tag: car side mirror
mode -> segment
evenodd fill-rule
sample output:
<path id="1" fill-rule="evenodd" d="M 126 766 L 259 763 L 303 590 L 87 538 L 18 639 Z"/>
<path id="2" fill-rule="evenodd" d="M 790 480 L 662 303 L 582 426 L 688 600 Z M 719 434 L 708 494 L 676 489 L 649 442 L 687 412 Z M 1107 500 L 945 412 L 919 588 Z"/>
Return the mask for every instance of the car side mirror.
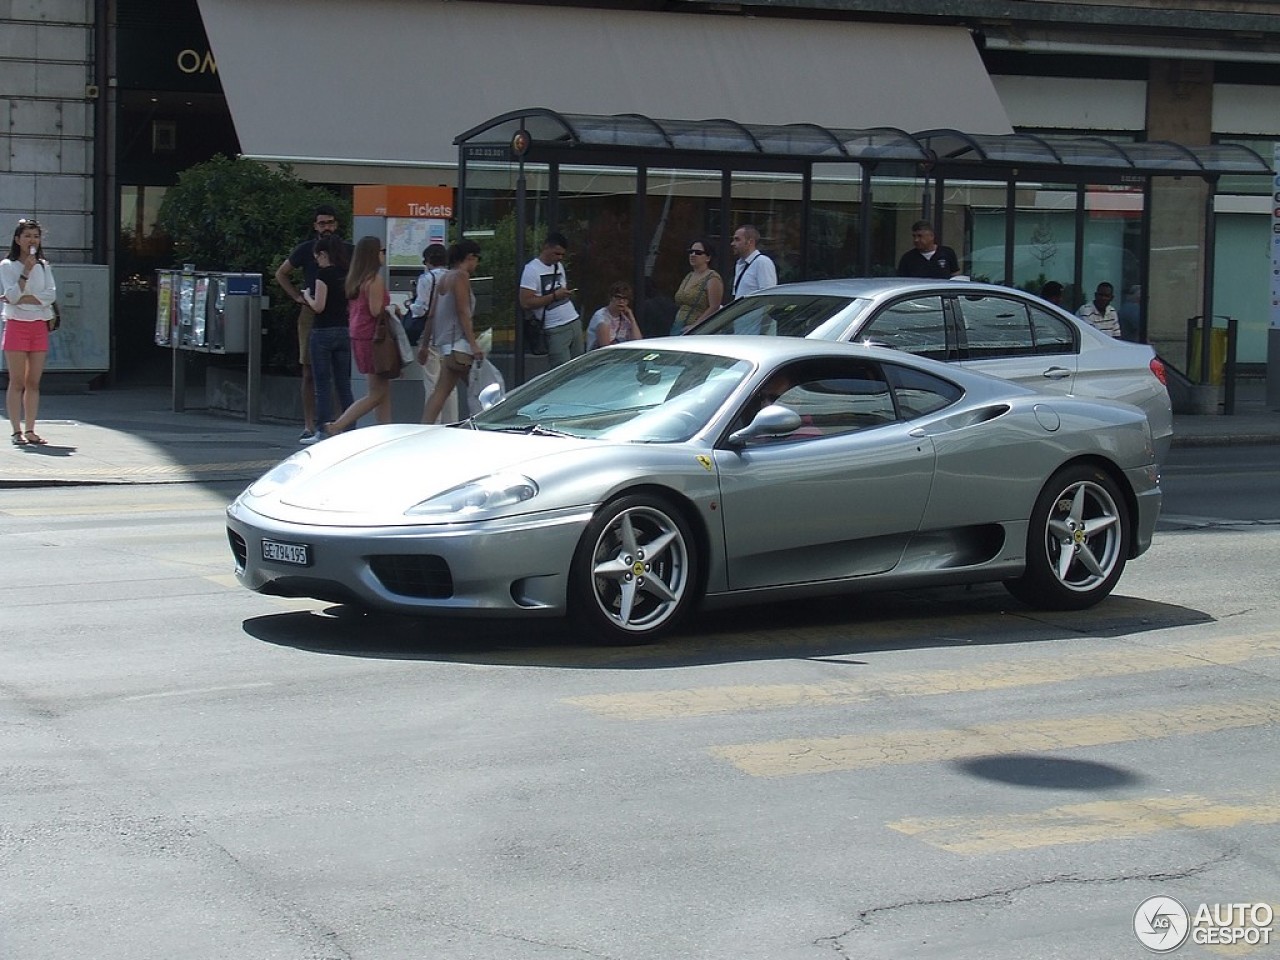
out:
<path id="1" fill-rule="evenodd" d="M 503 396 L 503 388 L 497 383 L 491 383 L 482 389 L 478 395 L 478 399 L 482 410 L 487 410 L 499 402 Z"/>
<path id="2" fill-rule="evenodd" d="M 728 436 L 728 444 L 734 447 L 740 447 L 753 440 L 765 437 L 777 437 L 789 435 L 802 426 L 801 416 L 789 407 L 777 404 L 772 404 L 760 410 L 748 425 Z"/>

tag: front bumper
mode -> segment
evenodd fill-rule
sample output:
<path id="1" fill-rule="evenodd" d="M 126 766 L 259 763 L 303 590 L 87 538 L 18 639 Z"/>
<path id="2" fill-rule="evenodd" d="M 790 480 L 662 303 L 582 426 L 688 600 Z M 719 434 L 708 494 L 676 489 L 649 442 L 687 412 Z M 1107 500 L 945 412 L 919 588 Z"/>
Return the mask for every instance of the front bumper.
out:
<path id="1" fill-rule="evenodd" d="M 569 571 L 579 539 L 592 514 L 590 507 L 510 518 L 441 525 L 381 527 L 339 527 L 280 522 L 256 512 L 241 499 L 227 507 L 228 534 L 240 583 L 262 594 L 354 603 L 391 612 L 489 616 L 528 614 L 559 616 L 566 612 Z M 264 559 L 262 540 L 308 545 L 311 562 L 305 566 Z"/>

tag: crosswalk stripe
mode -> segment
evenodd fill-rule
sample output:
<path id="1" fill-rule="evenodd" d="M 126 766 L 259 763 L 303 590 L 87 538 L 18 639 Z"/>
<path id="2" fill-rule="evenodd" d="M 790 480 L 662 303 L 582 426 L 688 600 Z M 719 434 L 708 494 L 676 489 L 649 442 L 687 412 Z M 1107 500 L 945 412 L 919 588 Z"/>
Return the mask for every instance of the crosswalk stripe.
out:
<path id="1" fill-rule="evenodd" d="M 1280 823 L 1280 794 L 1231 802 L 1190 794 L 1178 796 L 1112 800 L 1065 805 L 1031 813 L 981 817 L 906 818 L 887 824 L 891 829 L 948 852 L 975 855 L 1052 846 L 1135 838 L 1175 829 L 1226 829 L 1246 825 L 1267 825 Z"/>
<path id="2" fill-rule="evenodd" d="M 600 715 L 621 720 L 649 720 L 697 717 L 808 706 L 839 705 L 893 696 L 917 696 L 988 691 L 1085 679 L 1095 679 L 1215 665 L 1222 666 L 1280 654 L 1280 633 L 1228 637 L 1213 641 L 1196 640 L 1173 646 L 1111 652 L 1076 658 L 1055 657 L 1017 662 L 985 662 L 966 669 L 886 673 L 863 680 L 843 680 L 814 684 L 737 685 L 577 696 L 564 701 Z"/>
<path id="3" fill-rule="evenodd" d="M 1066 718 L 982 725 L 965 728 L 908 730 L 877 736 L 854 735 L 817 738 L 798 738 L 715 747 L 710 751 L 751 776 L 780 777 L 856 770 L 885 765 L 945 761 L 1018 752 L 1041 752 L 1223 731 L 1280 722 L 1280 701 L 1268 700 L 1193 705 L 1181 708 L 1137 711 Z"/>

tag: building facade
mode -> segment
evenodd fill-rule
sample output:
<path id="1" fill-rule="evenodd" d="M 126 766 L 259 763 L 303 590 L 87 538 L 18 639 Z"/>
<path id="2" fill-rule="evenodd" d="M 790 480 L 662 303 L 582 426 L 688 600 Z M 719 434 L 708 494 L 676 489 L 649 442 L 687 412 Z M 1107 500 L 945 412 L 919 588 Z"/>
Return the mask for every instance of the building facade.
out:
<path id="1" fill-rule="evenodd" d="M 973 133 L 1022 131 L 1201 144 L 1239 141 L 1268 156 L 1280 133 L 1280 14 L 1273 3 L 1203 0 L 1127 3 L 1038 0 L 803 0 L 589 7 L 451 0 L 316 0 L 304 9 L 283 0 L 11 0 L 0 15 L 0 82 L 8 107 L 0 181 L 0 215 L 37 215 L 48 223 L 57 257 L 110 263 L 115 266 L 122 366 L 142 335 L 129 332 L 128 287 L 155 267 L 152 222 L 159 197 L 181 168 L 221 150 L 291 164 L 303 178 L 325 183 L 455 184 L 457 134 L 509 109 L 538 105 L 568 112 L 770 123 L 809 122 L 848 128 L 892 126 L 915 132 L 944 126 Z M 1241 320 L 1240 360 L 1264 362 L 1270 274 L 1270 183 L 1169 179 L 1153 187 L 1150 237 L 1137 234 L 1133 192 L 1111 185 L 1092 191 L 1088 236 L 1077 236 L 1062 208 L 1067 192 L 1048 183 L 1018 199 L 1017 270 L 1003 281 L 1028 286 L 1047 276 L 1073 282 L 1078 301 L 1100 280 L 1131 288 L 1145 259 L 1151 288 L 1141 292 L 1148 327 L 1177 364 L 1181 326 L 1200 309 L 1202 286 L 1212 276 L 1216 311 Z M 974 274 L 988 275 L 1005 238 L 994 226 L 998 203 L 977 185 L 955 184 L 945 207 L 947 237 Z M 736 210 L 775 216 L 783 246 L 793 185 L 743 178 Z M 577 222 L 610 215 L 609 196 L 628 185 L 586 178 L 578 185 Z M 839 175 L 830 178 L 832 237 L 847 217 L 872 216 L 846 201 Z M 1206 217 L 1214 217 L 1219 238 L 1215 265 L 1200 258 Z M 886 250 L 905 244 L 902 213 L 883 230 Z M 1086 253 L 1081 276 L 1061 275 L 1078 245 Z M 906 177 L 900 209 L 910 210 L 917 185 Z"/>

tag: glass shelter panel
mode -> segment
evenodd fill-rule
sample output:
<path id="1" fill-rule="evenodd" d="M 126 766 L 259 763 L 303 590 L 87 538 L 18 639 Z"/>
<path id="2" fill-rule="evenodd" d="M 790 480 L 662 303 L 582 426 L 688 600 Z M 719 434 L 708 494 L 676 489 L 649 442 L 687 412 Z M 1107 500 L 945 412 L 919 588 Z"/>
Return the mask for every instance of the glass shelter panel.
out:
<path id="1" fill-rule="evenodd" d="M 824 279 L 861 276 L 862 272 L 863 237 L 862 200 L 863 171 L 861 165 L 854 163 L 815 164 L 812 175 L 812 195 L 807 256 L 807 279 Z"/>
<path id="2" fill-rule="evenodd" d="M 873 175 L 870 276 L 895 276 L 901 254 L 911 247 L 911 225 L 916 221 L 932 214 L 934 199 L 934 182 L 920 174 L 916 164 L 892 163 L 878 166 Z M 955 231 L 944 229 L 948 245 L 957 246 L 949 241 L 961 237 L 958 226 Z"/>
<path id="3" fill-rule="evenodd" d="M 802 178 L 796 175 L 780 174 L 769 176 L 734 173 L 732 180 L 732 197 L 730 222 L 720 227 L 726 248 L 735 228 L 747 224 L 755 225 L 761 234 L 759 248 L 774 260 L 780 284 L 802 279 L 801 264 L 802 232 Z M 733 280 L 732 267 L 733 259 L 730 253 L 725 259 L 730 271 L 726 278 L 726 285 L 731 288 Z"/>
<path id="4" fill-rule="evenodd" d="M 477 298 L 475 321 L 477 331 L 493 328 L 493 348 L 499 352 L 510 351 L 514 345 L 514 332 L 518 314 L 517 289 L 522 263 L 517 263 L 516 238 L 516 198 L 521 169 L 519 163 L 479 162 L 472 160 L 467 165 L 466 209 L 461 212 L 467 238 L 480 242 L 483 256 L 472 284 Z M 547 230 L 550 171 L 546 164 L 527 164 L 522 167 L 525 186 L 527 224 L 524 255 L 526 261 L 537 254 Z"/>
<path id="5" fill-rule="evenodd" d="M 692 246 L 710 251 L 709 268 L 723 274 L 724 258 L 729 257 L 728 238 L 721 228 L 721 173 L 708 170 L 655 170 L 648 171 L 644 230 L 643 271 L 645 289 L 637 292 L 637 298 L 642 300 L 637 319 L 646 337 L 666 335 L 672 331 L 677 309 L 676 298 L 686 277 L 695 269 L 695 259 L 688 253 Z M 688 280 L 693 293 L 683 294 L 700 300 L 702 290 L 707 289 L 706 298 L 710 303 L 709 278 Z"/>

